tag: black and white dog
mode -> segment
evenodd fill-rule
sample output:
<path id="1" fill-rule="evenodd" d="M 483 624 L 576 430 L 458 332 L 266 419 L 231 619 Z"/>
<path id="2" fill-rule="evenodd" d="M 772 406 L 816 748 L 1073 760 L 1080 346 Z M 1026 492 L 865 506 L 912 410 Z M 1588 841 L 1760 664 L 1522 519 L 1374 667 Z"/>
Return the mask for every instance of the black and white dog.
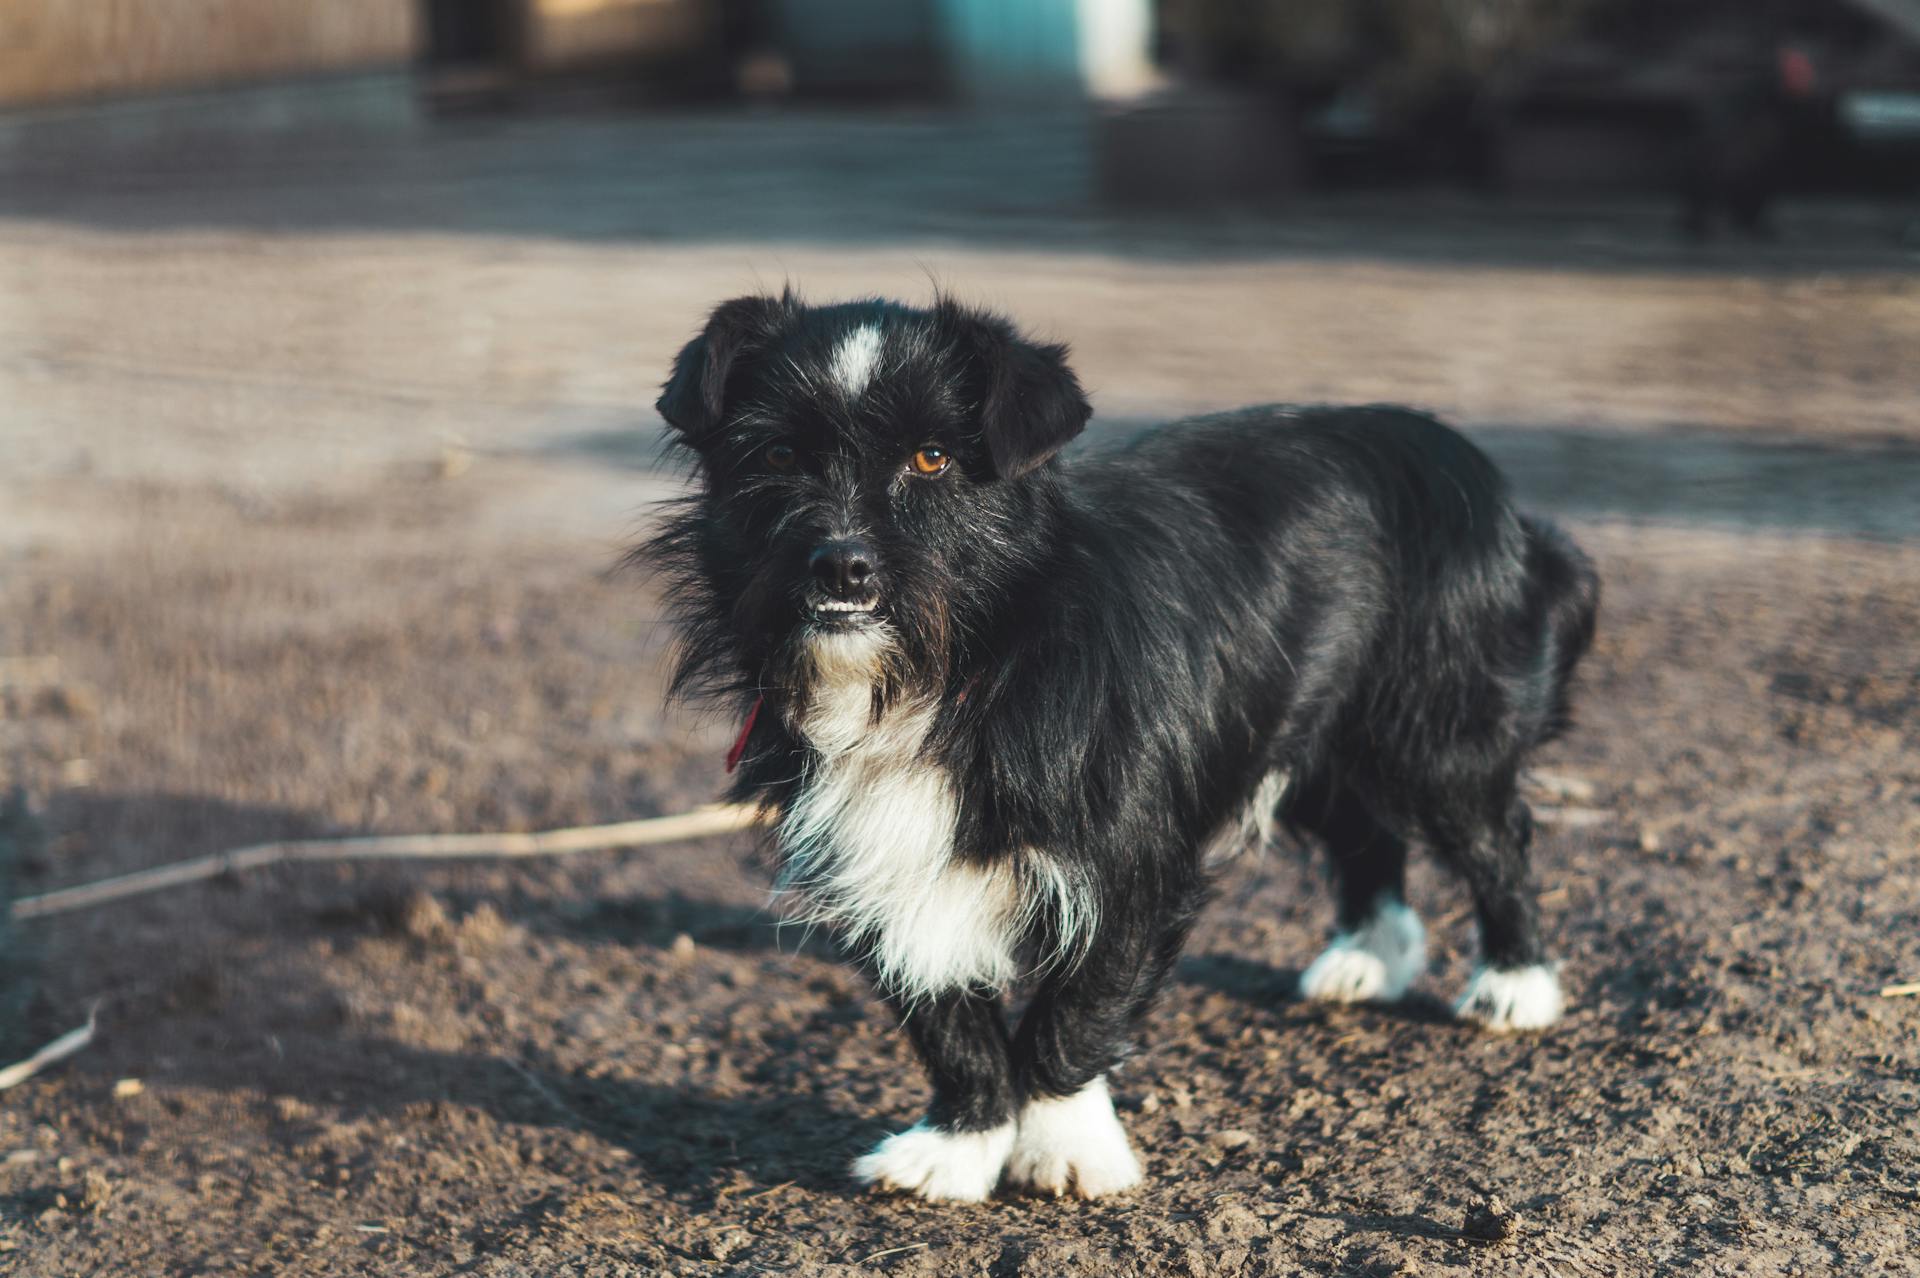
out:
<path id="1" fill-rule="evenodd" d="M 683 640 L 675 688 L 732 700 L 743 717 L 733 794 L 765 804 L 776 820 L 782 884 L 836 932 L 896 1010 L 932 1081 L 929 1114 L 855 1163 L 861 1180 L 933 1199 L 982 1199 L 1004 1178 L 1049 1193 L 1123 1191 L 1142 1175 L 1106 1089 L 1203 904 L 1212 859 L 1279 818 L 1327 844 L 1338 898 L 1338 933 L 1300 980 L 1304 997 L 1337 1001 L 1400 999 L 1425 968 L 1423 929 L 1402 895 L 1408 842 L 1422 840 L 1467 881 L 1484 954 L 1457 1013 L 1496 1031 L 1547 1026 L 1563 1008 L 1556 971 L 1541 947 L 1528 865 L 1529 814 L 1515 787 L 1522 759 L 1567 722 L 1569 676 L 1592 637 L 1599 582 L 1586 557 L 1552 527 L 1515 512 L 1493 465 L 1463 437 L 1428 417 L 1396 408 L 1254 408 L 1168 425 L 1104 457 L 1056 458 L 1091 414 L 1062 347 L 1027 341 L 1004 319 L 942 299 L 926 310 L 876 300 L 813 308 L 788 295 L 726 301 L 678 356 L 658 406 L 699 481 L 644 552 L 665 569 Z M 1017 984 L 1032 990 L 1025 1015 L 1010 1029 L 1000 999 Z"/>

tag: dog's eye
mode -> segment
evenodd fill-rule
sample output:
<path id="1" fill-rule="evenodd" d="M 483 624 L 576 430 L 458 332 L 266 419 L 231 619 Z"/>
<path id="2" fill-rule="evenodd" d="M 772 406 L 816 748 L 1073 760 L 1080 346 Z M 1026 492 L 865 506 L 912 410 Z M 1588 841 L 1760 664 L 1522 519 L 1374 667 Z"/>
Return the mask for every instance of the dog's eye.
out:
<path id="1" fill-rule="evenodd" d="M 944 449 L 929 445 L 918 450 L 911 459 L 911 466 L 915 473 L 926 477 L 936 476 L 944 472 L 951 463 L 951 457 Z"/>
<path id="2" fill-rule="evenodd" d="M 797 452 L 790 444 L 776 443 L 766 448 L 763 453 L 763 457 L 768 466 L 776 470 L 785 471 L 792 469 L 797 461 Z"/>

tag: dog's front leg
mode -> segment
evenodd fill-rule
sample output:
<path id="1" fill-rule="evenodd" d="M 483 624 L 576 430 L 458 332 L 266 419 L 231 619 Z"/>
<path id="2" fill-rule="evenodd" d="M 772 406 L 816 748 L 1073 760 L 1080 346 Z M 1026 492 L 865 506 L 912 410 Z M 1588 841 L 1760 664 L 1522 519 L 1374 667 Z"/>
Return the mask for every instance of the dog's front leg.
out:
<path id="1" fill-rule="evenodd" d="M 1056 1196 L 1071 1192 L 1090 1198 L 1130 1189 L 1143 1179 L 1140 1166 L 1112 1104 L 1105 1076 L 1129 1050 L 1139 1022 L 1169 970 L 1185 929 L 1171 924 L 1148 953 L 1114 941 L 1101 945 L 1072 973 L 1049 979 L 1038 992 L 1021 1024 L 1013 1048 L 1015 1072 L 1023 1099 L 1015 1144 L 1007 1168 L 1009 1179 Z"/>
<path id="2" fill-rule="evenodd" d="M 934 1200 L 983 1200 L 993 1192 L 1014 1143 L 1016 1106 L 1007 1029 L 997 993 L 956 991 L 893 1005 L 929 1076 L 934 1094 L 926 1118 L 912 1128 L 892 1136 L 854 1163 L 854 1175 L 864 1182 Z"/>

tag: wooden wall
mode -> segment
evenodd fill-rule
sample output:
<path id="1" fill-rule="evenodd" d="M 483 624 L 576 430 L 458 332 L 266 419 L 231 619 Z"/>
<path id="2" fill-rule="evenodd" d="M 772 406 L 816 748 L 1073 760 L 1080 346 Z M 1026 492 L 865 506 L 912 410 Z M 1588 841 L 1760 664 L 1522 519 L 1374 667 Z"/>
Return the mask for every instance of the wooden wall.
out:
<path id="1" fill-rule="evenodd" d="M 402 65 L 414 60 L 422 35 L 417 0 L 0 0 L 0 104 L 15 105 Z"/>

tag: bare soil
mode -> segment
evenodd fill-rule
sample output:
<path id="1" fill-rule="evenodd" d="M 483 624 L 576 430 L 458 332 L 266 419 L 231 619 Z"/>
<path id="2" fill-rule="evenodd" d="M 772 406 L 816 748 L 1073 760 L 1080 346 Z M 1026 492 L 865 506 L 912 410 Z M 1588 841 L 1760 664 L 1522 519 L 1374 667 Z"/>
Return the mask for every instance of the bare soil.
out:
<path id="1" fill-rule="evenodd" d="M 1572 1003 L 1566 1022 L 1537 1037 L 1489 1038 L 1446 1016 L 1472 962 L 1464 895 L 1423 863 L 1413 893 L 1434 934 L 1434 969 L 1405 1006 L 1330 1010 L 1293 1001 L 1292 980 L 1324 940 L 1331 910 L 1308 855 L 1284 844 L 1235 863 L 1116 1094 L 1150 1179 L 1117 1200 L 932 1206 L 859 1190 L 845 1173 L 853 1156 L 916 1116 L 924 1091 L 904 1044 L 822 939 L 775 926 L 759 852 L 748 838 L 537 862 L 288 868 L 19 926 L 12 960 L 32 1002 L 0 1053 L 10 1060 L 100 1008 L 96 1043 L 0 1100 L 0 1272 L 27 1275 L 1205 1274 L 1916 1274 L 1920 1249 L 1920 1000 L 1878 994 L 1920 972 L 1920 546 L 1912 537 L 1914 291 L 1899 268 L 1852 261 L 1842 277 L 1770 263 L 1500 264 L 1497 232 L 1460 231 L 1459 262 L 1329 259 L 1267 244 L 1245 259 L 1202 245 L 1180 262 L 994 242 L 758 248 L 249 224 L 176 231 L 162 218 L 57 192 L 0 229 L 0 464 L 0 780 L 34 801 L 18 887 L 27 893 L 260 839 L 379 831 L 529 829 L 683 810 L 714 796 L 731 728 L 662 709 L 662 633 L 650 584 L 612 566 L 671 483 L 632 442 L 667 356 L 704 304 L 781 262 L 821 295 L 911 284 L 918 262 L 1076 338 L 1109 414 L 1265 398 L 1413 398 L 1447 407 L 1484 436 L 1599 559 L 1608 595 L 1576 732 L 1548 752 L 1540 808 L 1598 813 L 1540 835 L 1541 902 Z M 1692 457 L 1659 502 L 1620 476 L 1624 457 Z M 1786 473 L 1851 475 L 1825 503 L 1781 501 Z M 1803 461 L 1742 471 L 1726 441 L 1753 438 Z"/>

